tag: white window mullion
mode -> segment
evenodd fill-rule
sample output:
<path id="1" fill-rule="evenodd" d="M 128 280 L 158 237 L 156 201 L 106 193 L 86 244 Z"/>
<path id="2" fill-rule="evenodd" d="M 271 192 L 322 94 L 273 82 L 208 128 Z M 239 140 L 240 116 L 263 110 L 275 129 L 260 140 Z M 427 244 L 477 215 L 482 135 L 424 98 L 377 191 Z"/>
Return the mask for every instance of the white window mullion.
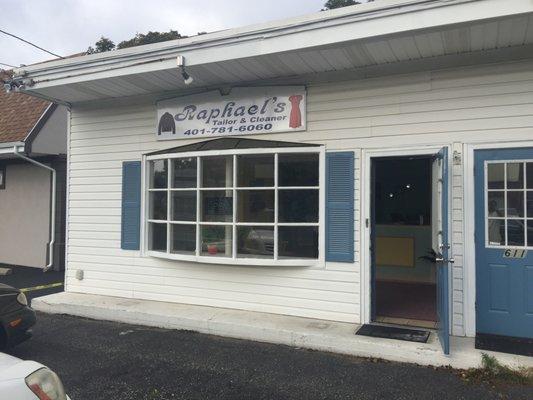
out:
<path id="1" fill-rule="evenodd" d="M 274 158 L 274 191 L 275 195 L 274 214 L 274 260 L 278 260 L 279 249 L 278 230 L 278 215 L 279 211 L 278 186 L 278 153 L 275 153 Z"/>
<path id="2" fill-rule="evenodd" d="M 233 205 L 232 228 L 232 258 L 235 259 L 237 258 L 237 228 L 236 224 L 237 218 L 237 189 L 236 191 L 237 183 L 237 155 L 233 155 L 233 187 L 232 191 L 233 199 Z"/>
<path id="3" fill-rule="evenodd" d="M 196 256 L 200 256 L 201 246 L 201 240 L 200 223 L 199 225 L 200 219 L 201 200 L 200 197 L 201 193 L 200 189 L 201 177 L 201 158 L 196 156 L 197 164 L 197 182 L 196 191 L 197 195 L 196 214 Z"/>
<path id="4" fill-rule="evenodd" d="M 172 193 L 170 189 L 171 187 L 172 176 L 171 169 L 172 171 L 171 164 L 171 159 L 166 159 L 167 167 L 167 219 L 166 223 L 167 231 L 167 244 L 166 253 L 170 255 L 171 233 L 171 225 L 168 221 L 172 220 L 171 215 L 171 211 Z"/>

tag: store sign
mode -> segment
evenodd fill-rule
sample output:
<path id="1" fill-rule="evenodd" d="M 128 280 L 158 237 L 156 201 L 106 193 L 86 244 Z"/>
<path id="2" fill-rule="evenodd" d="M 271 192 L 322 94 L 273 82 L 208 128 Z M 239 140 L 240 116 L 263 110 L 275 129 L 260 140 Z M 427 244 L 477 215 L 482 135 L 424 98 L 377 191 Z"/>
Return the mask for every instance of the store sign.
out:
<path id="1" fill-rule="evenodd" d="M 229 95 L 222 96 L 218 91 L 160 101 L 157 105 L 157 140 L 165 140 L 272 133 L 306 130 L 306 92 L 304 86 L 281 86 L 275 87 L 233 88 Z"/>

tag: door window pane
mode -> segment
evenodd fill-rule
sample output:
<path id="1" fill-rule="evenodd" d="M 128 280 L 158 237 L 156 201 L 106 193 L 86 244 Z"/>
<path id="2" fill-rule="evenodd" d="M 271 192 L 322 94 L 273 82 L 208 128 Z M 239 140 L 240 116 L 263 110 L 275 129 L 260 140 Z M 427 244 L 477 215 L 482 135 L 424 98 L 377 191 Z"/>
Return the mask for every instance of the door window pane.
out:
<path id="1" fill-rule="evenodd" d="M 278 242 L 279 250 L 279 258 L 297 258 L 314 259 L 318 258 L 318 227 L 305 227 L 281 226 L 278 228 L 279 234 Z"/>
<path id="2" fill-rule="evenodd" d="M 224 187 L 233 187 L 233 156 L 216 156 L 214 157 L 202 157 L 202 186 L 207 188 Z"/>
<path id="3" fill-rule="evenodd" d="M 195 156 L 191 158 L 179 158 L 172 161 L 173 169 L 173 173 L 172 180 L 173 188 L 195 188 L 197 185 L 197 160 Z"/>
<path id="4" fill-rule="evenodd" d="M 238 222 L 274 222 L 274 190 L 238 190 L 238 197 L 237 205 L 238 211 Z"/>
<path id="5" fill-rule="evenodd" d="M 487 171 L 488 189 L 504 189 L 504 179 L 505 175 L 504 170 L 504 163 L 491 163 L 487 165 L 488 170 Z"/>
<path id="6" fill-rule="evenodd" d="M 229 190 L 209 190 L 201 192 L 201 211 L 202 209 L 201 221 L 206 222 L 233 222 L 233 192 Z"/>
<path id="7" fill-rule="evenodd" d="M 527 246 L 529 247 L 533 247 L 533 222 L 532 220 L 528 220 L 527 223 Z"/>
<path id="8" fill-rule="evenodd" d="M 524 246 L 524 220 L 512 219 L 507 219 L 507 245 L 512 246 Z"/>
<path id="9" fill-rule="evenodd" d="M 243 227 L 238 227 L 237 232 L 238 239 L 237 246 L 237 253 L 238 257 L 258 258 L 273 259 L 274 251 L 274 227 L 256 226 L 255 227 L 247 226 Z"/>
<path id="10" fill-rule="evenodd" d="M 167 195 L 168 197 L 167 191 L 150 192 L 150 202 L 149 219 L 158 220 L 167 220 Z"/>
<path id="11" fill-rule="evenodd" d="M 533 191 L 528 191 L 527 194 L 527 202 L 526 206 L 527 212 L 527 217 L 529 218 L 533 218 Z"/>
<path id="12" fill-rule="evenodd" d="M 524 187 L 523 172 L 523 163 L 507 163 L 507 189 L 521 189 Z"/>
<path id="13" fill-rule="evenodd" d="M 533 189 L 533 162 L 528 162 L 526 165 L 526 170 L 527 184 L 527 188 L 529 189 Z"/>
<path id="14" fill-rule="evenodd" d="M 167 160 L 155 160 L 149 162 L 150 168 L 150 183 L 149 187 L 156 189 L 162 189 L 167 188 L 168 183 L 167 172 Z"/>
<path id="15" fill-rule="evenodd" d="M 270 187 L 274 186 L 274 155 L 242 155 L 238 157 L 237 165 L 238 183 L 238 187 Z"/>
<path id="16" fill-rule="evenodd" d="M 179 191 L 175 192 L 172 192 L 172 221 L 196 221 L 197 201 L 196 202 L 197 196 L 196 191 Z"/>
<path id="17" fill-rule="evenodd" d="M 201 227 L 201 255 L 205 256 L 220 257 L 232 257 L 232 226 L 221 226 L 205 225 Z"/>
<path id="18" fill-rule="evenodd" d="M 309 154 L 279 154 L 278 158 L 279 182 L 279 186 L 318 186 L 319 182 L 319 155 L 316 153 L 311 153 Z"/>
<path id="19" fill-rule="evenodd" d="M 505 217 L 504 209 L 505 211 L 504 196 L 504 191 L 498 191 L 496 192 L 488 192 L 488 213 L 489 217 Z"/>
<path id="20" fill-rule="evenodd" d="M 171 224 L 171 252 L 175 254 L 194 255 L 196 251 L 196 225 Z"/>
<path id="21" fill-rule="evenodd" d="M 149 236 L 149 242 L 148 249 L 152 251 L 159 251 L 166 252 L 167 248 L 167 223 L 148 223 L 149 232 L 148 230 Z"/>
<path id="22" fill-rule="evenodd" d="M 489 245 L 493 246 L 498 245 L 505 245 L 505 219 L 490 219 L 489 217 L 488 223 L 488 227 Z"/>
<path id="23" fill-rule="evenodd" d="M 524 217 L 524 191 L 511 191 L 507 193 L 507 217 Z"/>
<path id="24" fill-rule="evenodd" d="M 318 190 L 279 190 L 279 209 L 278 218 L 279 222 L 318 222 L 319 206 L 319 201 Z"/>

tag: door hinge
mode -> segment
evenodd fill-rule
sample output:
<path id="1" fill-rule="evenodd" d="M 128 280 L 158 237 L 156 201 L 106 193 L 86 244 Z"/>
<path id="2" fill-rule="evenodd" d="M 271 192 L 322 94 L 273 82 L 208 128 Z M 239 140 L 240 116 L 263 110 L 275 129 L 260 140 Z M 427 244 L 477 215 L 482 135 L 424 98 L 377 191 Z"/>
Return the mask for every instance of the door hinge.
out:
<path id="1" fill-rule="evenodd" d="M 369 220 L 370 219 L 366 218 L 365 223 L 366 228 L 369 228 Z"/>

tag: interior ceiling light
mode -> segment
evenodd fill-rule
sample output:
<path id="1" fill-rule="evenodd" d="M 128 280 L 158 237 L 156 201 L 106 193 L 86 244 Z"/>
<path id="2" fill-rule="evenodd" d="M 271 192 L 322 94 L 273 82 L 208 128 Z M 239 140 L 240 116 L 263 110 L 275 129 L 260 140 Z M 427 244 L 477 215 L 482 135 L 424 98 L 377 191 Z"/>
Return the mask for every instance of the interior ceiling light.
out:
<path id="1" fill-rule="evenodd" d="M 177 65 L 180 69 L 181 71 L 181 75 L 183 78 L 184 82 L 186 85 L 190 85 L 194 80 L 187 72 L 185 69 L 185 58 L 182 56 L 177 56 Z"/>

